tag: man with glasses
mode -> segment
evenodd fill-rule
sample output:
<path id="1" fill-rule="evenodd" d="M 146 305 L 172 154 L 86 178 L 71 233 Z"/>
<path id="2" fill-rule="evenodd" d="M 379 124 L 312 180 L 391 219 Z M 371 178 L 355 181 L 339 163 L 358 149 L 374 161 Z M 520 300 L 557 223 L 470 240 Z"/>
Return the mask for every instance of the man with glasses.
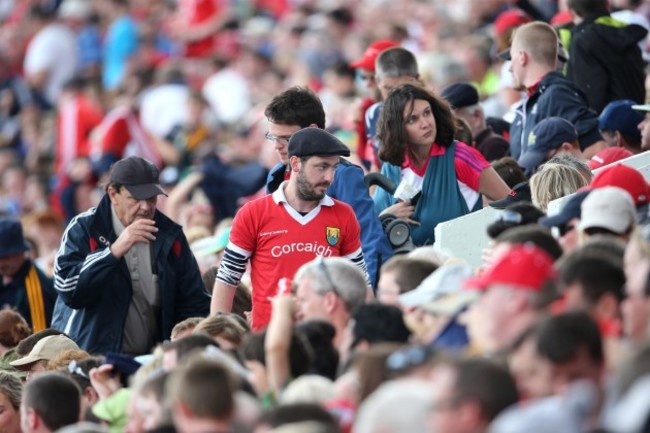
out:
<path id="1" fill-rule="evenodd" d="M 270 298 L 289 289 L 288 285 L 283 283 L 292 278 L 301 265 L 317 257 L 343 257 L 352 261 L 366 277 L 367 271 L 361 247 L 359 223 L 349 205 L 333 199 L 326 194 L 334 181 L 338 165 L 342 164 L 340 156 L 349 156 L 350 152 L 346 146 L 332 135 L 319 128 L 307 128 L 289 133 L 283 124 L 270 132 L 276 137 L 291 135 L 287 146 L 278 152 L 286 155 L 291 173 L 288 180 L 280 184 L 273 194 L 247 204 L 238 212 L 233 223 L 229 241 L 215 281 L 211 306 L 211 315 L 221 311 L 230 311 L 236 287 L 245 271 L 247 262 L 251 261 L 252 301 L 252 329 L 257 330 L 263 329 L 269 322 L 271 310 Z"/>
<path id="2" fill-rule="evenodd" d="M 315 94 L 306 88 L 293 87 L 276 96 L 267 107 L 265 112 L 268 122 L 267 140 L 274 145 L 280 161 L 271 171 L 267 180 L 268 192 L 274 193 L 282 182 L 288 180 L 292 170 L 289 164 L 288 143 L 293 134 L 303 128 L 310 127 L 325 128 L 325 114 L 321 102 Z M 361 227 L 361 242 L 368 269 L 371 285 L 376 287 L 380 265 L 392 256 L 392 249 L 384 233 L 379 219 L 374 210 L 374 204 L 363 181 L 364 172 L 361 168 L 341 158 L 336 168 L 336 174 L 326 194 L 351 206 Z"/>
<path id="3" fill-rule="evenodd" d="M 519 166 L 524 169 L 526 176 L 530 177 L 543 164 L 557 155 L 564 154 L 568 154 L 580 160 L 585 160 L 580 149 L 577 130 L 572 123 L 560 117 L 550 117 L 541 121 L 533 128 L 528 137 L 528 149 L 524 155 L 518 161 Z"/>

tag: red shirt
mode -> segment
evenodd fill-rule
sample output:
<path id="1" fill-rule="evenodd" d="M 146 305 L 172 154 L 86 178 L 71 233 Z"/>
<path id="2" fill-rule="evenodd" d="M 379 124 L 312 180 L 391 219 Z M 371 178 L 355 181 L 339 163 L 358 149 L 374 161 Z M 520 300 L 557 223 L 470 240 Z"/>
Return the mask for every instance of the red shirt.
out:
<path id="1" fill-rule="evenodd" d="M 101 123 L 103 114 L 100 108 L 83 95 L 78 95 L 66 100 L 61 104 L 57 117 L 56 167 L 56 174 L 62 174 L 73 160 L 79 157 L 88 157 L 90 152 L 89 136 L 93 129 Z"/>
<path id="2" fill-rule="evenodd" d="M 222 11 L 223 7 L 220 0 L 180 0 L 178 6 L 182 23 L 188 28 L 201 24 L 212 19 Z M 186 43 L 185 52 L 185 57 L 206 57 L 214 54 L 215 44 L 215 35 L 210 35 L 202 39 Z"/>
<path id="3" fill-rule="evenodd" d="M 272 194 L 244 205 L 237 214 L 234 220 L 230 235 L 229 249 L 250 259 L 252 287 L 252 330 L 262 330 L 270 321 L 271 305 L 268 298 L 277 294 L 279 279 L 286 278 L 291 281 L 295 273 L 301 266 L 319 256 L 328 257 L 355 257 L 361 253 L 360 228 L 354 213 L 349 205 L 326 196 L 314 210 L 303 216 L 289 206 L 284 195 L 284 183 Z"/>

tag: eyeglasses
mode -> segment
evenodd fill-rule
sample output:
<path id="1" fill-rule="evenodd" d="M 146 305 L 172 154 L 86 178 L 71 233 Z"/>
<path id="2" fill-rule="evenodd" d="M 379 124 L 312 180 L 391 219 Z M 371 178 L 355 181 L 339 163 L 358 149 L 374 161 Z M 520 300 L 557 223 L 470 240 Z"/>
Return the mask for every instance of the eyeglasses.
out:
<path id="1" fill-rule="evenodd" d="M 516 224 L 521 224 L 522 220 L 522 215 L 519 213 L 512 210 L 504 210 L 500 213 L 499 218 L 499 220 L 508 223 L 518 225 Z"/>
<path id="2" fill-rule="evenodd" d="M 273 135 L 268 132 L 265 134 L 265 138 L 268 142 L 275 143 L 277 142 L 283 145 L 288 145 L 290 139 L 292 135 L 277 136 Z"/>
<path id="3" fill-rule="evenodd" d="M 571 224 L 565 223 L 567 224 L 562 224 L 558 226 L 558 230 L 561 237 L 565 236 L 567 234 L 576 228 L 575 224 Z"/>
<path id="4" fill-rule="evenodd" d="M 76 360 L 72 360 L 68 365 L 68 372 L 71 374 L 75 374 L 87 380 L 90 380 L 89 376 L 88 376 L 78 364 Z"/>
<path id="5" fill-rule="evenodd" d="M 321 270 L 324 275 L 327 282 L 331 289 L 339 298 L 343 299 L 339 291 L 333 281 L 330 274 L 324 259 L 323 256 L 319 256 L 317 260 L 319 269 Z"/>
<path id="6" fill-rule="evenodd" d="M 412 346 L 397 350 L 386 358 L 386 366 L 388 370 L 395 372 L 399 372 L 423 365 L 432 358 L 436 351 L 432 347 L 424 345 L 420 345 L 418 346 Z"/>

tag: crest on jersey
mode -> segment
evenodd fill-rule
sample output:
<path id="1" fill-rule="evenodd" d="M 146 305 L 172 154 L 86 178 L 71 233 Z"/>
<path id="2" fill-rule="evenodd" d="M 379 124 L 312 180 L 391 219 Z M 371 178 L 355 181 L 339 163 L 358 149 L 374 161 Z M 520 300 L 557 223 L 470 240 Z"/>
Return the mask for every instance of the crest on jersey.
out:
<path id="1" fill-rule="evenodd" d="M 330 246 L 334 246 L 339 242 L 340 238 L 340 228 L 334 227 L 327 227 L 326 230 L 326 237 L 327 241 Z"/>

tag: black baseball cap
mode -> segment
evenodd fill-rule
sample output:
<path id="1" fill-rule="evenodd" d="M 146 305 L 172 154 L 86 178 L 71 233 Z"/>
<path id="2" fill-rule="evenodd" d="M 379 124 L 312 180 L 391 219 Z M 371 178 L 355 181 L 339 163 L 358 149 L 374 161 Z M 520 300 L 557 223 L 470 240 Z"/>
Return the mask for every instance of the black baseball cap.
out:
<path id="1" fill-rule="evenodd" d="M 441 91 L 440 95 L 449 102 L 449 103 L 454 109 L 458 109 L 472 106 L 479 103 L 479 93 L 475 86 L 469 83 L 463 82 L 458 83 L 446 87 Z"/>
<path id="2" fill-rule="evenodd" d="M 289 157 L 295 156 L 299 157 L 306 156 L 350 156 L 350 149 L 335 136 L 321 129 L 314 127 L 308 127 L 294 133 L 289 140 L 288 149 L 288 153 Z"/>
<path id="3" fill-rule="evenodd" d="M 503 199 L 495 201 L 489 203 L 489 207 L 490 206 L 497 209 L 504 209 L 508 206 L 515 203 L 520 202 L 530 202 L 532 201 L 530 188 L 529 181 L 525 181 L 515 185 L 508 195 Z"/>
<path id="4" fill-rule="evenodd" d="M 159 183 L 159 170 L 153 163 L 143 158 L 135 156 L 131 156 L 118 161 L 113 165 L 110 178 L 111 182 L 117 183 L 123 185 L 131 194 L 136 200 L 147 200 L 157 195 L 167 195 Z"/>

